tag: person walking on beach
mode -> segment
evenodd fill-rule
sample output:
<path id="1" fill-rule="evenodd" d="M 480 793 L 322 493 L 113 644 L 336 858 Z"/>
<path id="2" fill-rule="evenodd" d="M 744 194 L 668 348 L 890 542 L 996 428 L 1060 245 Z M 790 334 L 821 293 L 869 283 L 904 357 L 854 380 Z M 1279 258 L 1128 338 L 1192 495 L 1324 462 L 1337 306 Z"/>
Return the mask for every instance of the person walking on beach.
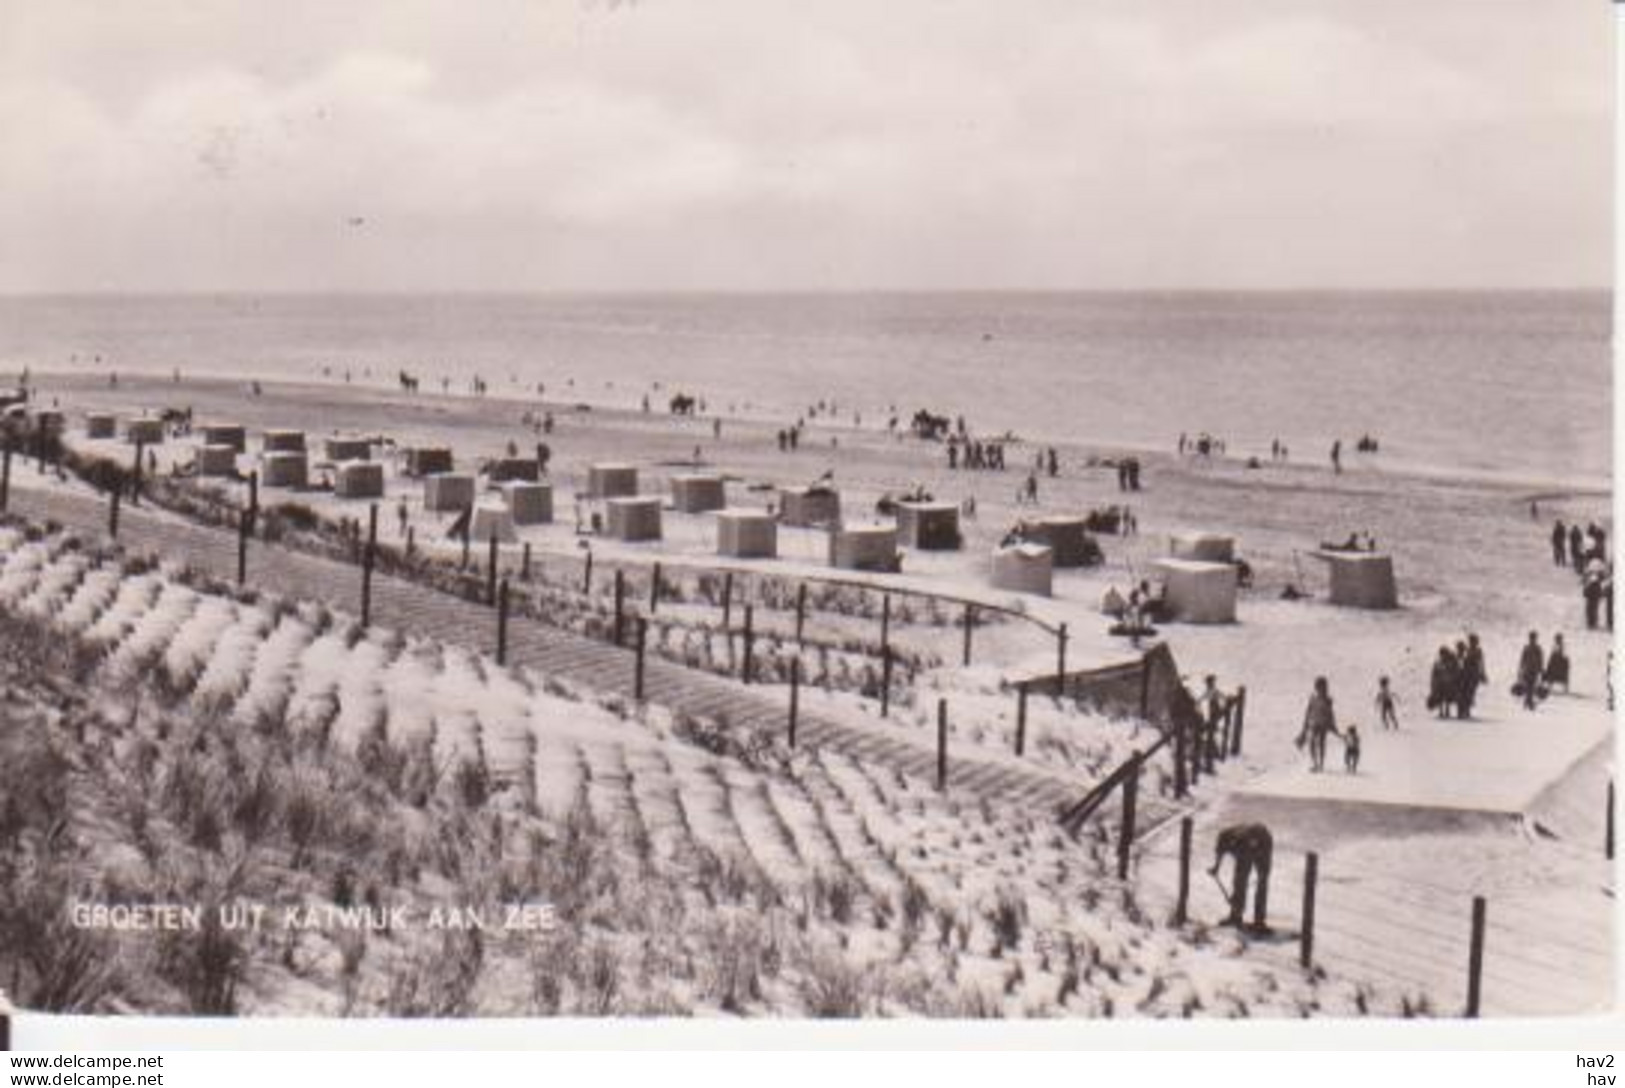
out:
<path id="1" fill-rule="evenodd" d="M 1471 718 L 1476 700 L 1476 692 L 1481 685 L 1487 682 L 1484 666 L 1482 650 L 1476 635 L 1469 635 L 1468 640 L 1457 645 L 1458 683 L 1457 716 L 1462 719 Z"/>
<path id="2" fill-rule="evenodd" d="M 1025 497 L 1025 501 L 1033 505 L 1038 505 L 1038 480 L 1036 474 L 1030 472 L 1027 478 L 1024 491 Z"/>
<path id="3" fill-rule="evenodd" d="M 1577 523 L 1569 527 L 1569 557 L 1570 565 L 1576 570 L 1583 569 L 1585 557 L 1584 535 L 1580 526 Z"/>
<path id="4" fill-rule="evenodd" d="M 1566 553 L 1567 529 L 1562 520 L 1559 519 L 1555 521 L 1551 536 L 1551 543 L 1554 565 L 1560 567 L 1566 566 Z"/>
<path id="5" fill-rule="evenodd" d="M 1346 730 L 1344 738 L 1344 761 L 1345 771 L 1350 774 L 1357 774 L 1361 753 L 1361 743 L 1357 728 L 1351 724 Z"/>
<path id="6" fill-rule="evenodd" d="M 1458 677 L 1459 665 L 1449 646 L 1441 646 L 1431 670 L 1427 708 L 1436 712 L 1440 719 L 1450 717 L 1459 683 Z"/>
<path id="7" fill-rule="evenodd" d="M 1529 710 L 1535 709 L 1544 672 L 1544 655 L 1538 639 L 1538 632 L 1530 631 L 1528 641 L 1521 653 L 1519 663 L 1519 682 L 1514 692 L 1522 696 L 1524 709 Z"/>
<path id="8" fill-rule="evenodd" d="M 1300 749 L 1307 744 L 1311 760 L 1311 768 L 1313 772 L 1323 771 L 1328 735 L 1342 736 L 1336 724 L 1333 702 L 1329 694 L 1329 683 L 1324 676 L 1315 678 L 1313 690 L 1306 708 L 1302 729 L 1296 741 Z"/>
<path id="9" fill-rule="evenodd" d="M 1563 636 L 1560 632 L 1553 635 L 1553 647 L 1547 659 L 1543 678 L 1548 690 L 1554 690 L 1560 685 L 1565 694 L 1569 694 L 1570 672 L 1570 663 L 1567 656 Z"/>
<path id="10" fill-rule="evenodd" d="M 1380 676 L 1375 702 L 1380 723 L 1385 730 L 1398 730 L 1397 701 L 1391 690 L 1389 676 Z"/>
<path id="11" fill-rule="evenodd" d="M 1341 440 L 1335 440 L 1331 448 L 1330 458 L 1335 474 L 1341 474 Z"/>

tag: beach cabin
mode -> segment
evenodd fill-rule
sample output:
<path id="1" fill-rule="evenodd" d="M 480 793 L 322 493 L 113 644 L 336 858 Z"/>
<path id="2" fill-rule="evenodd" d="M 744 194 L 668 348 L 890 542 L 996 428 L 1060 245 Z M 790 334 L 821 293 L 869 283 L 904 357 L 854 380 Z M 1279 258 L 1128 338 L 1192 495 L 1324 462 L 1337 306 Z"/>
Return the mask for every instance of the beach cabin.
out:
<path id="1" fill-rule="evenodd" d="M 680 512 L 694 514 L 720 510 L 726 507 L 724 481 L 720 476 L 709 474 L 686 474 L 673 476 L 671 480 L 674 508 Z"/>
<path id="2" fill-rule="evenodd" d="M 371 443 L 366 438 L 346 437 L 331 437 L 324 440 L 324 460 L 336 463 L 355 461 L 369 461 L 371 454 Z"/>
<path id="3" fill-rule="evenodd" d="M 634 465 L 622 463 L 601 463 L 588 466 L 588 493 L 592 498 L 605 499 L 636 496 L 638 489 L 638 471 Z"/>
<path id="4" fill-rule="evenodd" d="M 242 426 L 234 424 L 212 424 L 202 427 L 202 440 L 205 445 L 217 445 L 229 446 L 238 454 L 246 451 L 246 429 Z"/>
<path id="5" fill-rule="evenodd" d="M 1052 516 L 1023 523 L 1022 532 L 1027 541 L 1050 547 L 1052 554 L 1052 567 L 1057 568 L 1074 568 L 1087 566 L 1098 551 L 1091 544 L 1085 518 L 1081 516 Z"/>
<path id="6" fill-rule="evenodd" d="M 1171 535 L 1169 553 L 1171 558 L 1211 563 L 1233 563 L 1235 556 L 1235 542 L 1233 536 L 1201 532 L 1191 532 Z"/>
<path id="7" fill-rule="evenodd" d="M 607 499 L 608 535 L 617 540 L 628 542 L 659 540 L 662 536 L 662 501 L 656 496 L 623 496 Z"/>
<path id="8" fill-rule="evenodd" d="M 539 463 L 534 459 L 504 457 L 491 460 L 485 465 L 485 472 L 489 481 L 498 484 L 511 481 L 538 482 L 540 478 Z"/>
<path id="9" fill-rule="evenodd" d="M 484 543 L 494 538 L 500 543 L 513 543 L 517 538 L 513 516 L 506 505 L 494 502 L 483 502 L 474 507 L 470 535 L 472 540 Z"/>
<path id="10" fill-rule="evenodd" d="M 269 487 L 304 489 L 308 484 L 308 460 L 305 452 L 280 450 L 261 453 L 260 462 L 260 477 L 263 484 Z"/>
<path id="11" fill-rule="evenodd" d="M 451 473 L 454 469 L 454 460 L 453 451 L 446 447 L 414 447 L 404 451 L 404 471 L 406 475 L 414 477 L 425 477 L 439 473 Z"/>
<path id="12" fill-rule="evenodd" d="M 126 425 L 125 436 L 128 443 L 133 444 L 154 445 L 163 444 L 165 437 L 165 426 L 162 420 L 149 417 L 140 417 L 129 421 Z"/>
<path id="13" fill-rule="evenodd" d="M 831 529 L 829 539 L 829 563 L 832 568 L 884 572 L 897 572 L 900 568 L 897 528 L 889 525 L 856 525 Z"/>
<path id="14" fill-rule="evenodd" d="M 1311 554 L 1328 564 L 1330 577 L 1329 599 L 1333 604 L 1350 607 L 1383 610 L 1398 608 L 1397 588 L 1391 555 L 1369 552 L 1321 550 Z"/>
<path id="15" fill-rule="evenodd" d="M 117 421 L 115 415 L 104 413 L 92 413 L 86 416 L 86 437 L 90 439 L 111 439 L 117 436 Z"/>
<path id="16" fill-rule="evenodd" d="M 1152 566 L 1163 585 L 1163 607 L 1168 620 L 1199 624 L 1233 623 L 1236 619 L 1237 591 L 1237 571 L 1234 564 L 1170 558 L 1155 561 Z"/>
<path id="17" fill-rule="evenodd" d="M 262 452 L 291 452 L 302 453 L 306 452 L 306 437 L 303 431 L 279 429 L 265 431 L 262 437 Z"/>
<path id="18" fill-rule="evenodd" d="M 512 481 L 501 485 L 501 490 L 514 523 L 521 526 L 552 523 L 553 519 L 553 492 L 551 484 L 536 482 Z"/>
<path id="19" fill-rule="evenodd" d="M 959 525 L 959 508 L 955 503 L 903 501 L 897 504 L 897 522 L 900 539 L 904 545 L 919 550 L 957 550 L 961 544 Z"/>
<path id="20" fill-rule="evenodd" d="M 384 493 L 384 472 L 382 464 L 366 461 L 350 460 L 338 465 L 334 483 L 334 492 L 337 497 L 351 499 L 366 499 L 381 498 Z"/>
<path id="21" fill-rule="evenodd" d="M 995 548 L 991 558 L 991 580 L 994 587 L 1001 590 L 1035 595 L 1050 596 L 1052 592 L 1054 552 L 1050 546 L 1031 542 L 1026 542 L 1012 546 Z"/>
<path id="22" fill-rule="evenodd" d="M 841 517 L 840 493 L 833 488 L 821 486 L 806 487 L 784 487 L 779 489 L 779 519 L 783 525 L 806 527 L 839 525 Z"/>
<path id="23" fill-rule="evenodd" d="M 731 558 L 775 558 L 777 545 L 777 522 L 771 514 L 758 510 L 722 510 L 717 512 L 717 555 Z"/>
<path id="24" fill-rule="evenodd" d="M 423 478 L 424 509 L 431 512 L 462 512 L 475 505 L 476 479 L 470 475 L 446 472 L 429 475 Z"/>
<path id="25" fill-rule="evenodd" d="M 227 477 L 236 475 L 237 449 L 229 444 L 204 444 L 198 448 L 195 459 L 196 475 L 210 477 Z"/>

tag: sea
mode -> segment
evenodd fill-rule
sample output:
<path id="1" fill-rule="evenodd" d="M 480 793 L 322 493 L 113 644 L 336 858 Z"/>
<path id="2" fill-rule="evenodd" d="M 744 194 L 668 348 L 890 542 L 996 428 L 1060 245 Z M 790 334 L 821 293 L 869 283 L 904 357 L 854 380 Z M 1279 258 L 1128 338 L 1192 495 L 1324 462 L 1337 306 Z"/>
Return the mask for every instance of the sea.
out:
<path id="1" fill-rule="evenodd" d="M 1284 442 L 1294 462 L 1324 462 L 1339 438 L 1348 464 L 1358 438 L 1372 436 L 1384 468 L 1606 489 L 1611 484 L 1611 296 L 1605 292 L 1497 293 L 851 293 L 827 294 L 92 295 L 0 297 L 0 385 L 19 373 L 77 370 L 343 382 L 395 387 L 402 370 L 418 377 L 424 390 L 468 393 L 476 375 L 495 394 L 607 406 L 663 405 L 678 391 L 702 399 L 710 411 L 792 421 L 821 403 L 843 422 L 882 427 L 894 412 L 905 422 L 919 409 L 965 419 L 976 433 L 1173 451 L 1181 434 L 1220 437 L 1229 456 L 1268 455 L 1272 441 Z"/>

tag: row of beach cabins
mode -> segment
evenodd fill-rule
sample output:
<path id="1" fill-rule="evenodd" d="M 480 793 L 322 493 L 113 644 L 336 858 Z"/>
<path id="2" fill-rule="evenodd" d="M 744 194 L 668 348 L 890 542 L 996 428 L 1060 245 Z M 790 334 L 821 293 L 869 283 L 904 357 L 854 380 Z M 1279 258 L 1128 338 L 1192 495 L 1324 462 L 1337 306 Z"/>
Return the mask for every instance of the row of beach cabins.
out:
<path id="1" fill-rule="evenodd" d="M 903 500 L 892 504 L 893 521 L 846 522 L 838 489 L 826 483 L 778 487 L 769 509 L 730 507 L 726 479 L 717 473 L 685 472 L 669 477 L 670 509 L 681 515 L 714 516 L 717 555 L 734 560 L 776 559 L 780 526 L 819 529 L 828 532 L 828 565 L 834 569 L 888 573 L 900 570 L 902 547 L 924 552 L 961 549 L 960 507 L 952 502 Z M 515 542 L 519 528 L 554 521 L 554 491 L 536 459 L 509 457 L 487 460 L 481 471 L 497 495 L 481 500 L 478 475 L 456 471 L 454 451 L 446 447 L 409 447 L 398 451 L 400 472 L 421 481 L 423 508 L 430 513 L 468 514 L 467 534 L 475 541 Z M 1152 563 L 1162 589 L 1160 605 L 1167 618 L 1192 623 L 1235 622 L 1238 573 L 1234 538 L 1210 532 L 1171 536 L 1168 555 Z M 1016 536 L 992 549 L 989 570 L 994 589 L 1048 597 L 1056 570 L 1088 566 L 1092 550 L 1086 517 L 1059 515 L 1023 521 Z M 591 528 L 596 535 L 628 544 L 661 540 L 668 496 L 641 493 L 638 467 L 627 462 L 589 465 L 583 498 L 596 506 Z M 1391 608 L 1398 604 L 1391 559 L 1386 554 L 1322 549 L 1312 554 L 1328 564 L 1330 603 L 1363 608 Z M 326 437 L 320 450 L 336 498 L 375 501 L 385 496 L 385 464 L 373 459 L 376 438 Z M 299 491 L 311 487 L 312 463 L 304 431 L 271 429 L 261 433 L 258 466 L 260 486 Z M 192 470 L 200 477 L 234 478 L 249 444 L 245 426 L 219 422 L 200 426 Z M 164 419 L 145 416 L 126 420 L 122 435 L 129 444 L 152 447 L 166 441 L 168 427 Z M 117 439 L 120 421 L 110 413 L 89 413 L 86 418 L 87 439 Z M 35 413 L 36 427 L 64 427 L 60 412 Z"/>

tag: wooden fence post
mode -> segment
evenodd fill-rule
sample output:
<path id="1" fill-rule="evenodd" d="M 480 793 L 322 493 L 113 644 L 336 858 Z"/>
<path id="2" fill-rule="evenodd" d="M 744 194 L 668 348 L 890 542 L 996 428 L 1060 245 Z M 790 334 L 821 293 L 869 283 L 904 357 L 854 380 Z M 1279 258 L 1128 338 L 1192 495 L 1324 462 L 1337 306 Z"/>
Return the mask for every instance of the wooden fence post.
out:
<path id="1" fill-rule="evenodd" d="M 1303 887 L 1303 898 L 1300 940 L 1300 966 L 1306 969 L 1312 966 L 1314 937 L 1316 894 L 1318 879 L 1318 853 L 1310 852 L 1306 854 Z"/>
<path id="2" fill-rule="evenodd" d="M 788 728 L 788 744 L 790 749 L 794 750 L 796 746 L 799 705 L 799 691 L 801 675 L 799 656 L 791 659 L 790 690 Z"/>
<path id="3" fill-rule="evenodd" d="M 237 582 L 239 586 L 246 584 L 248 544 L 253 525 L 253 515 L 249 510 L 239 511 L 238 517 L 237 548 Z"/>
<path id="4" fill-rule="evenodd" d="M 644 698 L 645 654 L 646 649 L 647 627 L 647 619 L 641 616 L 637 618 L 635 659 L 634 696 L 635 700 L 641 702 Z"/>
<path id="5" fill-rule="evenodd" d="M 1247 688 L 1243 685 L 1238 687 L 1237 693 L 1233 707 L 1233 716 L 1231 725 L 1230 746 L 1230 756 L 1240 756 L 1242 751 L 1242 738 L 1246 705 Z"/>
<path id="6" fill-rule="evenodd" d="M 405 554 L 407 559 L 411 559 L 415 552 L 415 526 L 408 526 L 405 547 Z"/>
<path id="7" fill-rule="evenodd" d="M 0 513 L 6 512 L 9 505 L 9 498 L 12 456 L 13 456 L 12 439 L 8 432 L 3 450 L 0 454 Z"/>
<path id="8" fill-rule="evenodd" d="M 1058 699 L 1065 695 L 1066 663 L 1068 635 L 1067 624 L 1063 622 L 1059 626 L 1057 632 L 1057 662 L 1056 695 Z"/>
<path id="9" fill-rule="evenodd" d="M 799 649 L 804 647 L 804 631 L 807 597 L 807 587 L 804 581 L 799 584 L 797 595 L 796 610 L 796 637 Z"/>
<path id="10" fill-rule="evenodd" d="M 1472 903 L 1472 916 L 1469 955 L 1467 1000 L 1465 1014 L 1466 1018 L 1478 1018 L 1480 1011 L 1483 957 L 1487 906 L 1484 896 L 1474 896 Z"/>
<path id="11" fill-rule="evenodd" d="M 968 668 L 972 663 L 972 642 L 975 617 L 975 605 L 967 604 L 964 609 L 963 624 L 964 628 L 963 637 L 963 665 Z"/>
<path id="12" fill-rule="evenodd" d="M 731 623 L 731 611 L 733 591 L 733 571 L 725 571 L 724 577 L 722 606 L 723 610 L 723 627 L 725 631 L 729 630 Z"/>
<path id="13" fill-rule="evenodd" d="M 889 715 L 889 709 L 893 666 L 892 665 L 892 656 L 888 647 L 882 646 L 882 653 L 881 712 L 881 717 L 886 719 Z"/>
<path id="14" fill-rule="evenodd" d="M 138 440 L 135 444 L 133 476 L 131 494 L 131 505 L 139 506 L 142 487 L 145 443 Z"/>
<path id="15" fill-rule="evenodd" d="M 488 551 L 487 590 L 486 599 L 489 606 L 496 607 L 499 558 L 499 544 L 496 532 L 494 528 L 489 538 Z"/>
<path id="16" fill-rule="evenodd" d="M 362 581 L 361 626 L 366 629 L 370 624 L 374 551 L 376 540 L 378 505 L 374 503 L 369 506 L 369 524 L 367 544 L 362 557 Z"/>
<path id="17" fill-rule="evenodd" d="M 1028 706 L 1028 690 L 1026 686 L 1022 686 L 1017 689 L 1017 718 L 1015 740 L 1015 755 L 1020 758 L 1024 753 L 1026 734 Z"/>
<path id="18" fill-rule="evenodd" d="M 753 624 L 753 605 L 747 603 L 745 607 L 744 624 L 744 643 L 741 678 L 742 682 L 747 685 L 752 682 L 753 662 L 753 643 L 754 639 Z"/>
<path id="19" fill-rule="evenodd" d="M 1173 756 L 1174 768 L 1174 792 L 1176 799 L 1183 799 L 1189 795 L 1186 769 L 1187 753 L 1187 724 L 1176 717 L 1173 727 L 1174 731 Z"/>
<path id="20" fill-rule="evenodd" d="M 1605 856 L 1607 860 L 1613 860 L 1615 851 L 1615 829 L 1616 809 L 1615 786 L 1611 779 L 1607 789 L 1607 808 L 1605 820 Z"/>
<path id="21" fill-rule="evenodd" d="M 650 589 L 650 596 L 649 611 L 652 616 L 657 611 L 661 590 L 661 565 L 657 560 L 653 565 Z"/>
<path id="22" fill-rule="evenodd" d="M 461 535 L 461 550 L 460 569 L 466 571 L 471 561 L 472 507 L 467 514 L 468 521 L 464 524 Z"/>
<path id="23" fill-rule="evenodd" d="M 523 544 L 522 551 L 521 574 L 520 573 L 521 580 L 528 582 L 531 578 L 532 560 L 532 544 L 528 541 Z"/>
<path id="24" fill-rule="evenodd" d="M 1190 869 L 1192 853 L 1194 820 L 1191 816 L 1183 816 L 1181 820 L 1180 829 L 1178 894 L 1175 907 L 1174 922 L 1175 926 L 1183 926 L 1188 920 L 1188 914 L 1190 883 Z"/>
<path id="25" fill-rule="evenodd" d="M 1142 654 L 1141 661 L 1139 691 L 1139 717 L 1145 721 L 1149 721 L 1150 715 L 1150 687 L 1151 667 L 1149 654 Z"/>
<path id="26" fill-rule="evenodd" d="M 259 511 L 259 471 L 251 470 L 248 477 L 248 506 L 250 514 L 251 533 L 253 527 L 257 522 L 257 518 Z"/>
<path id="27" fill-rule="evenodd" d="M 590 594 L 592 586 L 593 564 L 593 552 L 589 549 L 586 554 L 583 582 L 583 594 Z"/>
<path id="28" fill-rule="evenodd" d="M 890 593 L 884 593 L 882 599 L 881 648 L 883 656 L 887 655 L 889 650 L 890 608 Z"/>
<path id="29" fill-rule="evenodd" d="M 1203 715 L 1203 722 L 1200 734 L 1199 755 L 1203 762 L 1203 771 L 1211 777 L 1215 772 L 1215 759 L 1217 743 L 1218 722 L 1208 715 Z"/>
<path id="30" fill-rule="evenodd" d="M 509 596 L 510 590 L 508 578 L 504 577 L 500 582 L 497 606 L 497 638 L 496 661 L 499 666 L 505 665 L 507 660 L 508 626 L 510 601 Z"/>
<path id="31" fill-rule="evenodd" d="M 624 605 L 625 587 L 624 570 L 618 566 L 615 571 L 613 596 L 614 608 L 613 635 L 614 643 L 618 646 L 624 645 Z"/>
<path id="32" fill-rule="evenodd" d="M 110 492 L 109 521 L 109 536 L 115 540 L 119 537 L 119 519 L 122 487 L 116 481 Z"/>
<path id="33" fill-rule="evenodd" d="M 946 789 L 948 770 L 947 752 L 948 730 L 947 698 L 939 698 L 938 707 L 936 789 L 940 792 Z"/>
<path id="34" fill-rule="evenodd" d="M 1120 880 L 1128 880 L 1132 846 L 1134 840 L 1137 811 L 1137 797 L 1143 753 L 1136 749 L 1131 758 L 1131 767 L 1122 784 L 1122 813 L 1118 845 L 1118 876 Z"/>

